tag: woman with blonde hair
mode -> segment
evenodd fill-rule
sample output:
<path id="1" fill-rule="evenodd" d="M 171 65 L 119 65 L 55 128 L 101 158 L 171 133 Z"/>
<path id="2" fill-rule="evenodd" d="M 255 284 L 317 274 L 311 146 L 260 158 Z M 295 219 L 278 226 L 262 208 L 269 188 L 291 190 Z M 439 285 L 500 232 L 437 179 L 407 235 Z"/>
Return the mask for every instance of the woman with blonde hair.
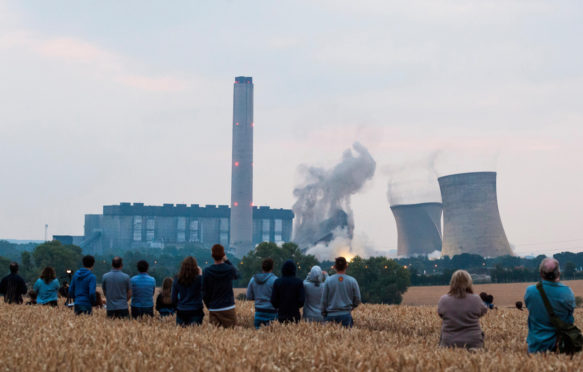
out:
<path id="1" fill-rule="evenodd" d="M 182 262 L 179 274 L 174 280 L 172 287 L 172 301 L 177 309 L 176 324 L 184 326 L 195 324 L 201 324 L 204 316 L 202 297 L 202 271 L 198 265 L 196 259 L 191 256 L 187 256 Z"/>
<path id="2" fill-rule="evenodd" d="M 161 317 L 169 316 L 174 314 L 175 308 L 172 299 L 172 293 L 173 279 L 170 277 L 166 277 L 163 281 L 162 287 L 160 292 L 157 297 L 156 302 L 156 309 L 159 313 Z"/>
<path id="3" fill-rule="evenodd" d="M 440 341 L 440 346 L 451 347 L 482 348 L 484 343 L 484 335 L 480 326 L 479 318 L 486 314 L 487 308 L 481 299 L 478 295 L 473 294 L 472 279 L 469 273 L 464 270 L 457 270 L 451 277 L 449 293 L 440 298 L 438 305 L 438 313 L 442 320 L 442 325 Z"/>

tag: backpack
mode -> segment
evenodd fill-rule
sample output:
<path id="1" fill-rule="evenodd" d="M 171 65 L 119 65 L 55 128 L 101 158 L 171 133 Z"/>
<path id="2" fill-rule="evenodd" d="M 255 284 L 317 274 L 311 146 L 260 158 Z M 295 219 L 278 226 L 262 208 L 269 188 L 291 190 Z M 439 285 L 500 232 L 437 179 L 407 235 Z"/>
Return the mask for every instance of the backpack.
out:
<path id="1" fill-rule="evenodd" d="M 572 355 L 577 352 L 580 352 L 583 348 L 583 336 L 578 328 L 574 324 L 570 324 L 564 321 L 555 314 L 543 288 L 541 281 L 535 286 L 540 293 L 550 318 L 552 324 L 555 328 L 557 333 L 556 352 Z"/>

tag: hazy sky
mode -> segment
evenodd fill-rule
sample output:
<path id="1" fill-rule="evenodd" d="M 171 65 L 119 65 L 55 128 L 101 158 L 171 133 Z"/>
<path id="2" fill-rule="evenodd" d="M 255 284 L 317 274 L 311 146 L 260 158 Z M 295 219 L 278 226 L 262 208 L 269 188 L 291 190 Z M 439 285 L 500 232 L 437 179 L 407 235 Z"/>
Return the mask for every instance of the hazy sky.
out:
<path id="1" fill-rule="evenodd" d="M 230 196 L 230 158 L 233 80 L 238 75 L 253 76 L 255 86 L 254 204 L 291 208 L 293 187 L 300 181 L 297 167 L 301 164 L 331 166 L 356 139 L 367 147 L 377 162 L 377 175 L 353 201 L 357 232 L 378 250 L 396 249 L 396 227 L 388 206 L 387 187 L 391 175 L 406 199 L 414 199 L 429 191 L 414 179 L 433 164 L 439 175 L 461 171 L 498 170 L 499 205 L 507 236 L 519 253 L 583 250 L 583 47 L 583 1 L 436 1 L 314 1 L 99 1 L 0 1 L 0 238 L 43 239 L 45 222 L 51 234 L 82 234 L 84 213 L 100 213 L 102 205 L 122 202 L 228 204 Z"/>

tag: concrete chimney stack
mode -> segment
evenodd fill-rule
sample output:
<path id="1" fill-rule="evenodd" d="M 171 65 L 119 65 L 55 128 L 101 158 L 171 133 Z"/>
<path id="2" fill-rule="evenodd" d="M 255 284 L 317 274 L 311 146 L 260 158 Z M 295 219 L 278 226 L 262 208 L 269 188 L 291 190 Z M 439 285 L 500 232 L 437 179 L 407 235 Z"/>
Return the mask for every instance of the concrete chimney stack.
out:
<path id="1" fill-rule="evenodd" d="M 253 118 L 253 84 L 252 77 L 235 77 L 234 90 L 233 117 L 232 129 L 233 127 L 232 158 L 231 213 L 230 218 L 230 246 L 239 258 L 248 253 L 253 247 L 252 241 L 253 227 L 252 219 L 253 205 L 253 129 L 254 125 Z"/>

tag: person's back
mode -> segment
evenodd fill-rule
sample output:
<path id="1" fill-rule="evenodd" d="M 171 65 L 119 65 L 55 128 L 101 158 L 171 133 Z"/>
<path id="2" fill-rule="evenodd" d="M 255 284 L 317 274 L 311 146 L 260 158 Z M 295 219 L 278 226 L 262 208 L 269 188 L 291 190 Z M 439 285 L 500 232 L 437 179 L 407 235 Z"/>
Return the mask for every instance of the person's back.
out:
<path id="1" fill-rule="evenodd" d="M 27 293 L 27 287 L 22 277 L 17 274 L 18 270 L 18 265 L 15 261 L 10 264 L 10 269 L 11 273 L 3 278 L 0 283 L 0 294 L 4 296 L 4 301 L 9 304 L 23 304 L 23 298 L 21 297 Z"/>
<path id="2" fill-rule="evenodd" d="M 296 264 L 291 260 L 287 260 L 282 267 L 282 277 L 275 280 L 271 298 L 271 303 L 273 307 L 278 309 L 278 322 L 299 322 L 301 317 L 299 309 L 303 307 L 305 299 L 305 294 L 302 280 L 296 277 Z"/>
<path id="3" fill-rule="evenodd" d="M 336 257 L 334 267 L 337 273 L 329 277 L 324 284 L 320 307 L 322 314 L 327 322 L 335 322 L 347 327 L 352 327 L 353 321 L 351 313 L 361 302 L 360 290 L 356 279 L 346 274 L 348 263 L 344 257 Z"/>
<path id="4" fill-rule="evenodd" d="M 216 244 L 212 248 L 212 256 L 215 263 L 204 269 L 202 281 L 203 289 L 203 300 L 209 311 L 209 320 L 212 324 L 227 327 L 234 327 L 236 323 L 236 314 L 233 287 L 233 280 L 238 279 L 238 273 L 236 269 L 226 257 L 223 246 Z"/>
<path id="5" fill-rule="evenodd" d="M 148 316 L 154 316 L 153 311 L 154 307 L 153 298 L 155 292 L 156 284 L 155 279 L 147 273 L 149 266 L 147 262 L 142 260 L 137 263 L 138 273 L 130 279 L 131 287 L 131 310 L 132 318 L 137 318 L 145 315 Z"/>
<path id="6" fill-rule="evenodd" d="M 473 294 L 472 278 L 468 272 L 464 270 L 458 270 L 451 275 L 449 293 L 443 296 L 439 299 L 437 313 L 442 319 L 442 324 L 440 340 L 440 345 L 447 347 L 455 347 L 478 348 L 483 347 L 484 335 L 480 326 L 479 318 L 486 314 L 488 310 L 480 296 Z"/>
<path id="7" fill-rule="evenodd" d="M 202 324 L 204 316 L 202 294 L 202 272 L 195 258 L 190 255 L 183 260 L 179 274 L 174 279 L 171 292 L 172 302 L 176 309 L 176 321 L 177 325 L 187 326 L 193 324 Z"/>
<path id="8" fill-rule="evenodd" d="M 58 290 L 60 286 L 59 280 L 55 278 L 48 282 L 42 278 L 38 278 L 33 287 L 35 292 L 37 296 L 36 300 L 37 304 L 46 304 L 54 306 L 57 306 L 58 296 Z"/>
<path id="9" fill-rule="evenodd" d="M 309 321 L 321 322 L 324 321 L 320 307 L 323 290 L 324 286 L 323 279 L 324 276 L 320 267 L 318 266 L 313 266 L 307 278 L 303 283 L 305 292 L 305 300 L 303 310 L 303 319 Z"/>
<path id="10" fill-rule="evenodd" d="M 472 294 L 468 294 L 461 298 L 446 294 L 441 297 L 438 303 L 438 314 L 443 319 L 442 325 L 440 345 L 449 347 L 453 346 L 458 347 L 478 348 L 483 346 L 483 337 L 480 325 L 479 318 L 487 313 L 487 308 L 479 296 Z"/>
<path id="11" fill-rule="evenodd" d="M 92 271 L 95 259 L 90 255 L 83 257 L 83 268 L 80 269 L 73 275 L 69 289 L 69 297 L 74 300 L 74 305 L 76 315 L 83 314 L 92 314 L 92 306 L 96 301 L 96 278 Z"/>
<path id="12" fill-rule="evenodd" d="M 272 273 L 273 265 L 273 261 L 271 258 L 263 259 L 262 266 L 262 273 L 255 274 L 250 281 L 246 293 L 246 298 L 255 302 L 254 326 L 258 329 L 262 325 L 269 325 L 276 317 L 277 311 L 271 303 L 271 297 L 274 283 L 278 277 Z"/>
<path id="13" fill-rule="evenodd" d="M 540 293 L 534 284 L 526 288 L 524 300 L 526 306 L 529 312 L 528 319 L 528 334 L 527 338 L 528 350 L 531 353 L 547 351 L 554 351 L 556 344 L 556 330 L 551 323 L 550 317 L 543 301 Z M 540 272 L 543 289 L 548 299 L 555 314 L 564 321 L 570 324 L 574 322 L 573 314 L 575 306 L 575 300 L 573 292 L 569 287 L 559 282 L 560 278 L 560 273 L 558 261 L 547 258 L 541 263 Z"/>
<path id="14" fill-rule="evenodd" d="M 124 318 L 129 317 L 128 302 L 131 292 L 130 276 L 122 271 L 122 259 L 119 257 L 114 257 L 112 261 L 112 270 L 104 274 L 102 280 L 102 287 L 106 300 L 107 316 L 113 318 Z"/>

